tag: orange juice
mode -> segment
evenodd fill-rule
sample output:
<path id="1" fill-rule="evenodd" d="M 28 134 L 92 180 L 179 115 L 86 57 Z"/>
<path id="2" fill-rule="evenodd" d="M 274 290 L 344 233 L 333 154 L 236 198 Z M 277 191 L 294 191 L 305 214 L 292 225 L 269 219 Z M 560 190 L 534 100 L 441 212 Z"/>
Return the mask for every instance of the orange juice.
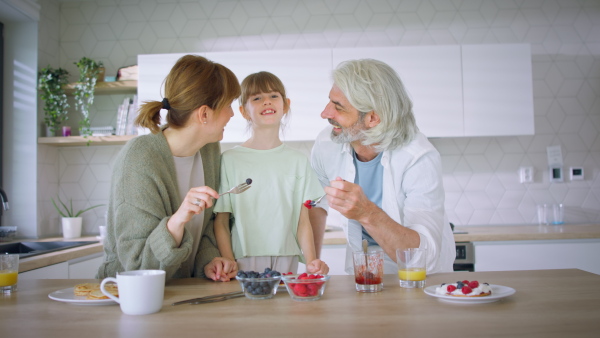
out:
<path id="1" fill-rule="evenodd" d="M 426 270 L 423 268 L 411 268 L 407 269 L 402 269 L 398 271 L 398 275 L 400 280 L 417 281 L 421 281 L 426 279 Z"/>
<path id="2" fill-rule="evenodd" d="M 11 286 L 17 284 L 18 275 L 17 271 L 1 270 L 0 271 L 0 287 L 7 286 Z"/>

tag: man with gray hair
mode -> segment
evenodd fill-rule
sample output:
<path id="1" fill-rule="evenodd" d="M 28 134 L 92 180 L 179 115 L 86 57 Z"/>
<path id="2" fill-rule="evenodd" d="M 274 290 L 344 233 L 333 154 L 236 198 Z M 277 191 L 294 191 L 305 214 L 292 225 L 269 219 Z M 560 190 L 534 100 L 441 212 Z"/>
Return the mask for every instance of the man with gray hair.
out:
<path id="1" fill-rule="evenodd" d="M 455 256 L 455 244 L 451 228 L 445 214 L 441 159 L 439 153 L 418 129 L 412 110 L 412 103 L 397 73 L 385 63 L 370 59 L 344 61 L 333 72 L 333 85 L 329 95 L 329 102 L 321 114 L 331 125 L 319 134 L 312 150 L 311 158 L 312 164 L 327 195 L 327 201 L 323 201 L 309 211 L 318 254 L 320 254 L 326 222 L 343 227 L 347 239 L 345 271 L 353 275 L 352 252 L 361 250 L 361 241 L 366 238 L 370 247 L 380 247 L 385 252 L 384 273 L 397 273 L 396 249 L 423 248 L 427 249 L 427 273 L 451 272 Z"/>

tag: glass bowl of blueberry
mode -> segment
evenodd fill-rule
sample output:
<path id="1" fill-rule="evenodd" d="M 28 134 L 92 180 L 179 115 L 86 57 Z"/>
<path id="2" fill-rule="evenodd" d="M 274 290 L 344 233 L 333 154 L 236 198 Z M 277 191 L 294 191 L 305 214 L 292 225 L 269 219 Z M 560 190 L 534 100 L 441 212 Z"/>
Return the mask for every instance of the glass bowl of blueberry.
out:
<path id="1" fill-rule="evenodd" d="M 290 295 L 291 298 L 296 301 L 311 301 L 320 299 L 324 292 L 327 282 L 331 277 L 327 275 L 311 274 L 303 273 L 299 275 L 286 275 L 282 278 Z"/>
<path id="2" fill-rule="evenodd" d="M 282 276 L 280 272 L 266 268 L 262 273 L 251 271 L 238 271 L 236 278 L 240 284 L 245 296 L 250 299 L 271 299 L 276 293 Z"/>

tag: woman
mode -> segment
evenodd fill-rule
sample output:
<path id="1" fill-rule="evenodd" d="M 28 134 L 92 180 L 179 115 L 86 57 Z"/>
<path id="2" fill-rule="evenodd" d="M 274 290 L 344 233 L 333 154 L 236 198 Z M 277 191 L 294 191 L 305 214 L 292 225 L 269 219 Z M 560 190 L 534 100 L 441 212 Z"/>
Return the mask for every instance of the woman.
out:
<path id="1" fill-rule="evenodd" d="M 137 137 L 128 142 L 120 152 L 114 165 L 107 219 L 107 236 L 104 249 L 106 259 L 99 269 L 98 278 L 113 276 L 119 271 L 146 269 L 165 269 L 168 278 L 205 277 L 215 280 L 228 281 L 235 276 L 236 269 L 231 267 L 233 263 L 220 257 L 215 238 L 212 219 L 213 199 L 217 199 L 220 167 L 220 146 L 218 142 L 223 138 L 224 127 L 233 115 L 231 104 L 240 94 L 240 87 L 236 77 L 228 68 L 199 56 L 187 55 L 179 59 L 164 81 L 165 97 L 162 101 L 147 101 L 141 107 L 135 124 L 151 129 L 152 134 Z M 159 127 L 161 109 L 167 110 L 166 125 Z"/>

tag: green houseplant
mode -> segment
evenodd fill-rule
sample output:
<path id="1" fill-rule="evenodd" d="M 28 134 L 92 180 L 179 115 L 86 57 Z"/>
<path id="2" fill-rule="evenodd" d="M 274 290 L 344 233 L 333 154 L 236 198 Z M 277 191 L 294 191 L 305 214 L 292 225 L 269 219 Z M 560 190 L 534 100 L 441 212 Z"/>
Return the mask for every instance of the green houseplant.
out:
<path id="1" fill-rule="evenodd" d="M 49 66 L 39 71 L 38 84 L 38 88 L 40 91 L 40 98 L 45 102 L 44 109 L 44 121 L 50 135 L 46 136 L 54 136 L 56 129 L 60 124 L 68 119 L 68 111 L 69 105 L 67 101 L 67 97 L 63 86 L 68 83 L 68 71 L 61 68 L 56 69 Z"/>
<path id="2" fill-rule="evenodd" d="M 63 217 L 67 218 L 71 218 L 78 217 L 85 212 L 98 207 L 103 206 L 105 205 L 103 204 L 92 206 L 88 208 L 74 212 L 72 201 L 71 199 L 69 202 L 69 206 L 67 206 L 57 195 L 57 198 L 60 204 L 60 208 L 57 204 L 53 198 L 51 198 L 53 204 L 58 213 Z"/>
<path id="3" fill-rule="evenodd" d="M 86 137 L 91 135 L 89 115 L 89 107 L 93 104 L 95 87 L 100 70 L 103 66 L 103 62 L 98 62 L 86 57 L 82 57 L 79 61 L 74 63 L 77 67 L 79 71 L 79 80 L 75 87 L 74 93 L 76 109 L 80 110 L 84 118 L 80 122 L 80 134 Z"/>
<path id="4" fill-rule="evenodd" d="M 62 216 L 61 223 L 62 223 L 63 237 L 66 238 L 76 238 L 81 237 L 82 221 L 81 214 L 92 209 L 105 205 L 103 204 L 97 205 L 84 209 L 74 212 L 72 200 L 69 201 L 69 207 L 57 196 L 60 206 L 57 204 L 53 198 L 51 198 L 53 204 L 58 213 Z"/>

